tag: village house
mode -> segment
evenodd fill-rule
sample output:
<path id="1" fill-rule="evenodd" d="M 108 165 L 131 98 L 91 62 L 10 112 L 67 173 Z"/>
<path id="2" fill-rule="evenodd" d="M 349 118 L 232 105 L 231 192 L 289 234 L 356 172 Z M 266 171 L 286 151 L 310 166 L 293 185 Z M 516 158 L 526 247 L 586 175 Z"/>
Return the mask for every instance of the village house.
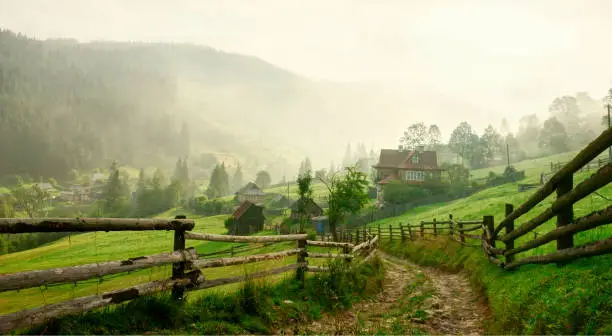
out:
<path id="1" fill-rule="evenodd" d="M 264 208 L 248 201 L 243 201 L 230 218 L 231 222 L 228 228 L 229 233 L 233 235 L 246 235 L 258 232 L 263 230 L 265 219 L 263 212 Z"/>
<path id="2" fill-rule="evenodd" d="M 376 170 L 378 200 L 382 202 L 382 190 L 385 185 L 394 180 L 413 185 L 423 185 L 426 180 L 440 180 L 442 171 L 437 164 L 437 153 L 434 151 L 426 151 L 422 145 L 413 150 L 391 149 L 382 149 L 380 153 L 379 162 L 372 167 Z"/>
<path id="3" fill-rule="evenodd" d="M 307 218 L 317 217 L 322 216 L 324 212 L 322 208 L 317 204 L 316 204 L 312 198 L 309 198 L 304 201 L 300 199 L 293 203 L 291 207 L 291 220 L 298 220 L 300 215 L 299 212 L 299 206 L 300 202 L 305 202 L 304 208 L 306 213 Z"/>
<path id="4" fill-rule="evenodd" d="M 245 201 L 248 201 L 252 203 L 257 204 L 262 203 L 266 195 L 255 183 L 249 182 L 248 184 L 235 193 L 237 201 L 241 203 Z"/>

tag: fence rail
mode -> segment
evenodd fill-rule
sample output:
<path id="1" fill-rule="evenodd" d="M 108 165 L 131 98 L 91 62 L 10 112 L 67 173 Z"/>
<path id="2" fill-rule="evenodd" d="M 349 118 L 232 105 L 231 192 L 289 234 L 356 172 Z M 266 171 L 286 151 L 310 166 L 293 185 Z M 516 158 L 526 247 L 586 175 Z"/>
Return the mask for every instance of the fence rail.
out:
<path id="1" fill-rule="evenodd" d="M 374 251 L 378 237 L 371 235 L 363 235 L 363 241 L 359 244 L 339 242 L 308 240 L 308 234 L 279 235 L 275 236 L 235 236 L 187 232 L 194 228 L 195 222 L 179 215 L 175 219 L 108 219 L 104 218 L 50 219 L 0 219 L 0 233 L 52 232 L 56 230 L 62 232 L 168 230 L 174 230 L 174 251 L 123 260 L 76 266 L 5 274 L 0 274 L 0 292 L 30 288 L 50 284 L 72 283 L 79 281 L 169 264 L 173 265 L 172 278 L 154 281 L 121 289 L 24 310 L 0 316 L 0 333 L 6 333 L 45 322 L 50 319 L 125 302 L 142 296 L 170 290 L 175 299 L 182 300 L 184 292 L 203 289 L 295 271 L 298 280 L 303 280 L 305 272 L 326 272 L 329 268 L 317 266 L 309 266 L 307 258 L 324 258 L 345 260 L 347 263 L 365 251 Z M 186 248 L 186 240 L 200 240 L 220 242 L 259 244 L 258 248 L 274 243 L 285 242 L 298 242 L 296 248 L 275 252 L 234 257 L 234 253 L 241 253 L 255 249 L 246 246 L 206 254 L 210 256 L 232 253 L 232 257 L 225 257 L 202 259 L 193 248 Z M 207 280 L 201 270 L 212 268 L 246 264 L 279 259 L 297 255 L 297 262 L 276 268 L 244 275 Z M 308 246 L 328 248 L 342 248 L 342 253 L 320 253 L 308 251 Z"/>

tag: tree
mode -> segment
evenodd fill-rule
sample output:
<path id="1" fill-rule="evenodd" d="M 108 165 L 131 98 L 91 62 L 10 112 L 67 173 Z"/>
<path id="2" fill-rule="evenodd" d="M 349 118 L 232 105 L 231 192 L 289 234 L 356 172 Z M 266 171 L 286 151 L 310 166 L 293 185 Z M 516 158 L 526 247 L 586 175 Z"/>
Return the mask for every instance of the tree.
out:
<path id="1" fill-rule="evenodd" d="M 240 164 L 239 163 L 234 174 L 232 178 L 231 184 L 231 188 L 234 192 L 238 190 L 243 186 L 244 182 L 242 168 Z"/>
<path id="2" fill-rule="evenodd" d="M 519 130 L 517 134 L 516 138 L 522 150 L 526 152 L 527 155 L 532 157 L 537 155 L 539 152 L 538 142 L 540 129 L 541 129 L 541 123 L 538 117 L 534 114 L 530 114 L 522 117 L 519 121 Z"/>
<path id="3" fill-rule="evenodd" d="M 555 98 L 549 107 L 549 111 L 552 117 L 554 117 L 567 128 L 575 129 L 579 132 L 581 121 L 581 116 L 582 112 L 579 106 L 576 98 L 571 96 L 564 96 Z"/>
<path id="4" fill-rule="evenodd" d="M 224 162 L 220 165 L 216 165 L 211 175 L 208 188 L 206 192 L 209 199 L 217 198 L 229 194 L 229 178 L 225 168 Z"/>
<path id="5" fill-rule="evenodd" d="M 345 154 L 343 159 L 342 164 L 343 168 L 352 166 L 354 164 L 352 155 L 351 144 L 349 143 L 346 148 Z"/>
<path id="6" fill-rule="evenodd" d="M 328 173 L 324 170 L 326 169 L 320 169 L 315 172 L 315 174 L 314 178 L 318 180 L 326 178 L 327 174 Z"/>
<path id="7" fill-rule="evenodd" d="M 551 117 L 545 121 L 539 136 L 539 141 L 538 141 L 540 148 L 544 149 L 549 154 L 553 154 L 562 153 L 568 151 L 568 137 L 563 124 L 558 121 L 555 117 Z"/>
<path id="8" fill-rule="evenodd" d="M 0 218 L 13 218 L 15 214 L 14 206 L 15 202 L 15 198 L 11 195 L 0 195 Z M 2 252 L 0 249 L 0 253 Z"/>
<path id="9" fill-rule="evenodd" d="M 137 195 L 142 194 L 145 190 L 147 181 L 145 171 L 142 167 L 139 172 L 139 175 L 137 185 Z"/>
<path id="10" fill-rule="evenodd" d="M 333 160 L 330 164 L 330 167 L 327 172 L 327 176 L 329 176 L 334 175 L 336 170 L 335 171 L 335 166 Z"/>
<path id="11" fill-rule="evenodd" d="M 263 170 L 264 171 L 259 171 L 256 176 L 255 185 L 256 183 L 259 187 L 264 188 L 271 184 L 271 179 L 270 175 L 267 171 Z"/>
<path id="12" fill-rule="evenodd" d="M 490 161 L 494 159 L 497 155 L 503 152 L 503 147 L 502 138 L 500 134 L 494 129 L 492 125 L 488 125 L 481 137 L 482 148 L 484 151 L 483 155 L 486 161 Z"/>
<path id="13" fill-rule="evenodd" d="M 501 126 L 500 131 L 501 131 L 501 135 L 505 136 L 512 132 L 511 131 L 510 127 L 506 118 L 503 118 L 501 122 Z"/>
<path id="14" fill-rule="evenodd" d="M 429 126 L 427 134 L 427 139 L 426 141 L 428 146 L 430 150 L 437 150 L 441 143 L 441 134 L 440 130 L 438 126 L 434 124 L 433 124 Z"/>
<path id="15" fill-rule="evenodd" d="M 451 150 L 459 155 L 462 159 L 462 161 L 467 160 L 469 161 L 473 152 L 474 139 L 475 133 L 472 128 L 468 123 L 464 121 L 459 124 L 453 131 L 450 138 L 448 146 Z"/>
<path id="16" fill-rule="evenodd" d="M 218 163 L 217 159 L 215 155 L 211 153 L 202 153 L 196 161 L 195 164 L 201 168 L 205 170 L 214 169 L 214 168 Z"/>
<path id="17" fill-rule="evenodd" d="M 48 193 L 40 188 L 37 183 L 31 186 L 26 186 L 24 182 L 19 176 L 17 187 L 12 191 L 12 195 L 16 204 L 19 204 L 24 210 L 30 218 L 39 217 L 42 210 L 44 209 L 49 197 Z"/>
<path id="18" fill-rule="evenodd" d="M 368 180 L 366 175 L 358 171 L 356 167 L 347 167 L 343 175 L 337 174 L 326 180 L 321 180 L 326 186 L 329 192 L 328 199 L 328 218 L 331 232 L 335 241 L 338 240 L 336 228 L 338 224 L 344 219 L 347 213 L 356 214 L 368 201 L 368 191 L 367 193 Z"/>
<path id="19" fill-rule="evenodd" d="M 125 209 L 129 198 L 128 196 L 129 190 L 125 181 L 121 179 L 117 161 L 113 161 L 109 170 L 109 177 L 103 191 L 103 201 L 102 208 L 105 214 L 113 216 L 120 216 Z"/>
<path id="20" fill-rule="evenodd" d="M 303 175 L 299 176 L 297 180 L 298 188 L 298 206 L 297 210 L 299 215 L 299 219 L 300 233 L 304 233 L 304 225 L 307 219 L 307 212 L 306 205 L 308 200 L 312 199 L 313 192 L 311 186 L 312 176 L 310 171 L 306 171 Z"/>
<path id="21" fill-rule="evenodd" d="M 423 122 L 419 122 L 409 126 L 404 132 L 404 135 L 400 138 L 400 142 L 399 147 L 402 149 L 407 149 L 414 150 L 418 146 L 425 145 L 427 138 L 428 134 L 428 130 L 426 126 Z"/>

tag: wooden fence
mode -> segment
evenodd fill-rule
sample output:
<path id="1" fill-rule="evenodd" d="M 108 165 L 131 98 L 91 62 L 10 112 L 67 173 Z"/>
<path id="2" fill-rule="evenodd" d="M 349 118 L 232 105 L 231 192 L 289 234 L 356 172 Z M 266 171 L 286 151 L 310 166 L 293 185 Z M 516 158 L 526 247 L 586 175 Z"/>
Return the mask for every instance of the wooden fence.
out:
<path id="1" fill-rule="evenodd" d="M 612 145 L 612 129 L 608 129 L 554 174 L 526 201 L 516 208 L 511 204 L 505 204 L 505 217 L 495 227 L 495 217 L 485 215 L 482 220 L 468 221 L 456 221 L 450 216 L 449 220 L 422 222 L 418 225 L 402 224 L 396 226 L 369 228 L 376 231 L 381 239 L 399 239 L 406 241 L 440 235 L 447 235 L 460 244 L 482 248 L 488 259 L 506 270 L 510 270 L 526 264 L 565 263 L 576 259 L 612 253 L 612 237 L 589 242 L 580 246 L 574 246 L 574 235 L 580 232 L 588 231 L 607 224 L 612 224 L 612 205 L 578 218 L 574 217 L 574 204 L 592 194 L 598 194 L 597 190 L 612 182 L 612 163 L 602 160 L 597 161 L 597 170 L 588 178 L 574 186 L 574 174 L 580 172 L 599 155 Z M 556 191 L 556 198 L 549 207 L 523 223 L 515 225 L 518 220 Z M 534 249 L 553 241 L 556 242 L 556 250 L 544 255 L 537 255 L 518 258 L 520 253 Z M 533 231 L 542 225 L 556 217 L 556 228 L 544 234 Z M 342 235 L 348 241 L 359 240 L 360 230 Z M 530 233 L 534 234 L 532 239 L 518 239 Z M 503 243 L 503 247 L 498 247 L 496 243 Z"/>
<path id="2" fill-rule="evenodd" d="M 42 323 L 50 319 L 125 302 L 142 296 L 170 290 L 174 299 L 183 300 L 185 291 L 204 289 L 294 271 L 297 278 L 303 280 L 306 272 L 325 272 L 329 268 L 318 266 L 309 266 L 307 258 L 342 258 L 348 261 L 360 254 L 367 253 L 373 255 L 378 237 L 370 235 L 360 244 L 307 240 L 307 234 L 301 234 L 266 236 L 233 236 L 190 232 L 194 227 L 194 221 L 178 215 L 175 219 L 109 219 L 105 218 L 51 219 L 0 219 L 0 233 L 14 234 L 36 232 L 72 232 L 170 230 L 174 231 L 174 244 L 173 251 L 123 260 L 60 268 L 30 271 L 0 275 L 0 292 L 30 288 L 50 284 L 73 283 L 84 280 L 159 266 L 172 264 L 172 277 L 168 279 L 158 280 L 96 295 L 92 295 L 0 316 L 0 333 L 6 333 Z M 244 275 L 208 280 L 202 270 L 208 268 L 238 265 L 270 260 L 278 260 L 290 256 L 297 256 L 297 262 L 281 267 Z M 260 244 L 254 247 L 242 246 L 207 254 L 208 257 L 231 253 L 231 257 L 219 257 L 211 259 L 202 259 L 193 248 L 186 248 L 186 240 L 194 240 L 254 244 Z M 242 256 L 234 256 L 235 253 L 241 253 L 263 247 L 261 245 L 292 241 L 298 243 L 295 248 L 277 252 Z M 332 248 L 342 248 L 342 253 L 318 253 L 308 250 L 308 246 Z"/>

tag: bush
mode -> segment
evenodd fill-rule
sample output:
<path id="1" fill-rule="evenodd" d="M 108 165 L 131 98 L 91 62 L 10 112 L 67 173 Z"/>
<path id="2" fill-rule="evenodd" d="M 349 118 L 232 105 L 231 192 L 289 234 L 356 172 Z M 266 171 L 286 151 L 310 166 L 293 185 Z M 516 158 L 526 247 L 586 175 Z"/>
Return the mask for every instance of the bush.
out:
<path id="1" fill-rule="evenodd" d="M 384 186 L 383 193 L 383 198 L 385 202 L 393 204 L 399 204 L 408 203 L 416 200 L 422 198 L 429 196 L 431 192 L 425 188 L 421 186 L 415 186 L 406 184 L 400 181 L 391 181 L 386 185 Z"/>

